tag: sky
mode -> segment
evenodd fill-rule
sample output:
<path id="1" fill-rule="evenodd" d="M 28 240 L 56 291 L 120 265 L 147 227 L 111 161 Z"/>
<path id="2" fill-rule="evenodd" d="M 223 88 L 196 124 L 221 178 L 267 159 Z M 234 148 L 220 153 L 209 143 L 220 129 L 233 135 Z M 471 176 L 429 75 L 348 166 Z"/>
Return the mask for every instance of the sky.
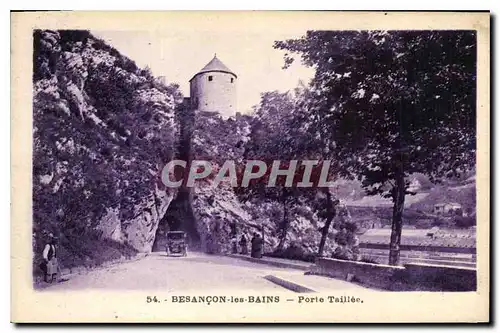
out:
<path id="1" fill-rule="evenodd" d="M 91 31 L 94 35 L 102 39 L 126 56 L 135 61 L 139 67 L 149 66 L 155 76 L 164 76 L 167 83 L 178 83 L 184 95 L 189 96 L 189 80 L 212 59 L 215 53 L 222 62 L 238 76 L 237 86 L 238 112 L 245 113 L 250 111 L 252 106 L 260 102 L 260 93 L 273 90 L 286 91 L 295 88 L 302 79 L 306 84 L 314 73 L 312 69 L 302 65 L 298 57 L 291 67 L 287 69 L 282 69 L 284 62 L 283 57 L 284 51 L 273 49 L 273 41 L 301 37 L 301 34 L 287 34 L 280 32 L 272 32 L 268 33 L 254 32 L 242 33 L 241 30 L 213 31 L 206 28 L 202 30 L 181 32 L 155 31 Z"/>

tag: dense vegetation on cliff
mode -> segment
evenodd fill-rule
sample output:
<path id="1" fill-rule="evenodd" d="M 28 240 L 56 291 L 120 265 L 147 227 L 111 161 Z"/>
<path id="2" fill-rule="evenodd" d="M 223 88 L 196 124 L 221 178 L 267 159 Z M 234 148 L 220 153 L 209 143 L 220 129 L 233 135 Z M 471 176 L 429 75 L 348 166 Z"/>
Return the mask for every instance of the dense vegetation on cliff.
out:
<path id="1" fill-rule="evenodd" d="M 177 129 L 173 111 L 183 98 L 176 85 L 165 85 L 157 81 L 148 70 L 138 68 L 135 63 L 86 31 L 37 31 L 33 35 L 34 50 L 33 62 L 33 238 L 35 253 L 39 255 L 45 234 L 51 232 L 60 236 L 61 248 L 60 255 L 63 265 L 90 263 L 137 250 L 148 250 L 158 217 L 162 215 L 173 195 L 158 187 L 158 172 L 173 155 Z"/>

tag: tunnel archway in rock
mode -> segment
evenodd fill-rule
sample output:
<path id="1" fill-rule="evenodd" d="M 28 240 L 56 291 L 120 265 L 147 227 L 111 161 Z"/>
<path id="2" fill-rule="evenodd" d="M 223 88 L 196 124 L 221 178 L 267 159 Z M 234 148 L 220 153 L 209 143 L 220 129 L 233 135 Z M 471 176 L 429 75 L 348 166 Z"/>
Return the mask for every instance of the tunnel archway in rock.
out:
<path id="1" fill-rule="evenodd" d="M 166 233 L 169 231 L 182 231 L 186 232 L 187 236 L 188 245 L 190 249 L 200 249 L 200 236 L 196 227 L 197 223 L 192 207 L 192 196 L 189 190 L 181 188 L 176 197 L 171 203 L 162 219 L 160 221 L 155 235 L 155 239 L 153 245 L 153 251 L 165 251 L 166 239 Z"/>

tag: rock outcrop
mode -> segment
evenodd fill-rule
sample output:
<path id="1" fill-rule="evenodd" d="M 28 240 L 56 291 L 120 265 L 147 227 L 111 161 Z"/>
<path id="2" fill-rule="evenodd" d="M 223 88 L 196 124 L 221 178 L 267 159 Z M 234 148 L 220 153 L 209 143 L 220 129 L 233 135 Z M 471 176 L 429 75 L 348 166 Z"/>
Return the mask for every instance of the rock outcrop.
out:
<path id="1" fill-rule="evenodd" d="M 106 253 L 105 249 L 86 248 L 95 246 L 128 247 L 145 253 L 151 250 L 159 220 L 163 217 L 175 193 L 164 188 L 160 181 L 160 173 L 165 163 L 174 156 L 177 134 L 177 127 L 174 110 L 184 99 L 175 84 L 167 85 L 154 77 L 148 69 L 138 68 L 135 63 L 87 31 L 62 31 L 36 30 L 34 34 L 33 77 L 33 209 L 34 245 L 36 257 L 40 254 L 45 234 L 51 232 L 60 235 L 64 264 L 70 265 L 80 259 L 84 262 Z M 93 239 L 109 240 L 109 242 L 92 243 Z"/>

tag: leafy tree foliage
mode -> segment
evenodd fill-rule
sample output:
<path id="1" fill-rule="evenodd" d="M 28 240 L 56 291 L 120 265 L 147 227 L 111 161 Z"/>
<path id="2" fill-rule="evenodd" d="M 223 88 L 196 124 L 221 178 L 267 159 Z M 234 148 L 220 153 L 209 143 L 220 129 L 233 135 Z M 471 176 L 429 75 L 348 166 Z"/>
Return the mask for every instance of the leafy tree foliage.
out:
<path id="1" fill-rule="evenodd" d="M 311 94 L 306 102 L 309 115 L 308 130 L 323 137 L 334 149 L 343 173 L 360 179 L 368 195 L 380 194 L 394 201 L 389 263 L 394 265 L 398 263 L 405 195 L 410 194 L 408 176 L 414 173 L 423 173 L 435 182 L 444 177 L 455 177 L 471 168 L 475 164 L 476 37 L 473 31 L 309 31 L 303 38 L 276 42 L 275 48 L 299 54 L 304 63 L 315 68 L 316 72 L 311 84 Z M 288 52 L 285 56 L 285 68 L 294 60 Z"/>
<path id="2" fill-rule="evenodd" d="M 274 160 L 284 161 L 280 167 L 284 169 L 290 167 L 288 162 L 296 156 L 296 151 L 293 147 L 294 140 L 293 133 L 293 128 L 289 123 L 293 117 L 293 112 L 295 108 L 293 96 L 287 92 L 283 93 L 274 91 L 261 94 L 261 101 L 254 109 L 254 117 L 251 127 L 250 138 L 245 151 L 245 159 L 267 161 L 267 170 L 265 175 L 250 182 L 249 187 L 245 188 L 238 188 L 237 192 L 243 200 L 256 199 L 268 201 L 275 201 L 281 203 L 283 216 L 278 221 L 279 238 L 278 251 L 283 251 L 289 229 L 293 212 L 291 206 L 299 204 L 299 192 L 297 188 L 285 187 L 285 177 L 278 177 L 275 187 L 267 187 L 269 179 L 271 167 Z"/>
<path id="3" fill-rule="evenodd" d="M 278 225 L 280 232 L 279 238 L 278 251 L 282 251 L 285 245 L 285 241 L 297 206 L 309 206 L 315 210 L 317 217 L 325 221 L 325 226 L 319 229 L 322 235 L 319 245 L 318 255 L 322 255 L 331 223 L 336 214 L 335 207 L 338 203 L 329 189 L 316 187 L 308 188 L 300 188 L 295 185 L 303 179 L 304 166 L 299 165 L 296 170 L 292 187 L 287 187 L 285 183 L 286 177 L 278 177 L 276 187 L 267 187 L 272 161 L 277 160 L 283 161 L 316 159 L 320 160 L 325 157 L 323 148 L 324 144 L 320 137 L 314 136 L 304 128 L 306 114 L 303 108 L 303 100 L 308 97 L 309 91 L 305 86 L 301 85 L 292 92 L 281 93 L 277 91 L 268 92 L 261 94 L 261 102 L 254 109 L 255 114 L 250 137 L 245 156 L 248 159 L 255 159 L 267 161 L 267 174 L 255 181 L 250 183 L 250 187 L 238 189 L 240 196 L 269 200 L 279 202 L 282 206 L 283 216 Z M 322 165 L 320 162 L 313 170 L 311 178 L 316 185 Z M 285 169 L 290 166 L 290 162 L 282 162 L 280 168 Z"/>

